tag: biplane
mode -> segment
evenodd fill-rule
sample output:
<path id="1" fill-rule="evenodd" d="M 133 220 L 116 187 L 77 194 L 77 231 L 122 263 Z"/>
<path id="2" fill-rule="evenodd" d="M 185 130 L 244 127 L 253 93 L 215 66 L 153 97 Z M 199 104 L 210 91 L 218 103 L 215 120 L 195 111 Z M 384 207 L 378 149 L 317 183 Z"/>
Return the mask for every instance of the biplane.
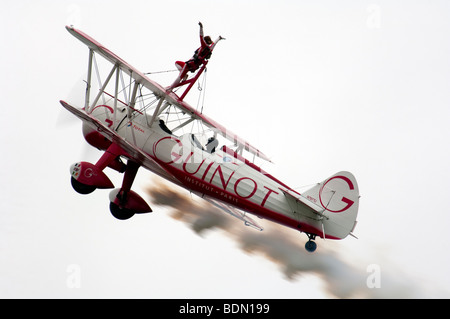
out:
<path id="1" fill-rule="evenodd" d="M 79 193 L 88 194 L 97 189 L 113 189 L 109 196 L 111 214 L 118 219 L 125 220 L 135 215 L 153 212 L 147 202 L 138 194 L 131 189 L 138 169 L 142 167 L 195 194 L 227 213 L 242 220 L 244 224 L 259 230 L 264 230 L 255 220 L 255 216 L 261 219 L 266 219 L 305 233 L 308 237 L 305 248 L 312 253 L 317 246 L 314 241 L 317 235 L 324 239 L 344 239 L 355 229 L 359 202 L 359 190 L 355 177 L 347 171 L 338 172 L 304 192 L 300 193 L 265 171 L 247 158 L 251 157 L 270 162 L 270 158 L 253 145 L 188 104 L 184 99 L 206 68 L 208 60 L 204 58 L 194 71 L 175 82 L 175 86 L 164 87 L 144 74 L 82 31 L 67 26 L 68 32 L 88 47 L 88 66 L 83 105 L 72 105 L 68 102 L 60 101 L 63 107 L 82 120 L 82 130 L 85 140 L 103 153 L 96 163 L 80 162 L 73 164 L 70 169 L 72 187 Z M 116 188 L 105 173 L 107 167 L 124 174 L 121 187 Z M 179 67 L 185 64 L 176 62 Z"/>

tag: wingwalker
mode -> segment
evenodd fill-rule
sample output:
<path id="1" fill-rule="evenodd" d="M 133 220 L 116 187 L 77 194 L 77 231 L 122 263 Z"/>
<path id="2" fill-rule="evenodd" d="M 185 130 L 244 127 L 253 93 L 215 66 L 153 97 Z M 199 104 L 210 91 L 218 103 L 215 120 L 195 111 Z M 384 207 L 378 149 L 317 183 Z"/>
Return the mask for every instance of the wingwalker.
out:
<path id="1" fill-rule="evenodd" d="M 303 193 L 294 190 L 247 159 L 248 155 L 270 162 L 269 158 L 257 148 L 187 103 L 184 99 L 204 71 L 217 42 L 225 38 L 220 37 L 213 43 L 209 37 L 203 37 L 203 27 L 200 22 L 200 46 L 193 58 L 185 62 L 177 61 L 178 76 L 170 86 L 164 87 L 152 80 L 91 37 L 72 27 L 66 27 L 67 31 L 89 48 L 87 83 L 83 105 L 73 106 L 67 102 L 61 101 L 62 106 L 82 120 L 82 129 L 85 140 L 91 145 L 105 152 L 96 163 L 81 162 L 73 164 L 70 169 L 72 186 L 78 193 L 88 194 L 97 189 L 115 188 L 103 170 L 108 167 L 124 174 L 121 187 L 112 190 L 109 196 L 111 214 L 122 221 L 136 215 L 153 211 L 143 198 L 131 189 L 138 169 L 142 167 L 199 196 L 229 214 L 240 219 L 248 226 L 263 230 L 247 213 L 297 230 L 307 234 L 306 250 L 312 252 L 316 250 L 315 236 L 325 239 L 344 239 L 355 229 L 359 202 L 359 191 L 355 177 L 349 172 L 341 171 L 326 179 Z"/>

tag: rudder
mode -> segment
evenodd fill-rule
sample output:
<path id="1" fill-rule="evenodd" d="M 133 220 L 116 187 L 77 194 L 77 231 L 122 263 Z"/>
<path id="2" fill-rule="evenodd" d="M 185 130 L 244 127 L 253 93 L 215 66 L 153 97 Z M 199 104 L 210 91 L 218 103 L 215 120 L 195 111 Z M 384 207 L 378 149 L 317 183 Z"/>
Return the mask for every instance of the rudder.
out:
<path id="1" fill-rule="evenodd" d="M 345 171 L 341 171 L 328 178 L 302 194 L 305 198 L 324 209 L 323 215 L 326 217 L 322 220 L 325 233 L 329 236 L 342 239 L 352 232 L 356 225 L 356 221 L 359 205 L 359 189 L 355 177 L 349 172 Z"/>

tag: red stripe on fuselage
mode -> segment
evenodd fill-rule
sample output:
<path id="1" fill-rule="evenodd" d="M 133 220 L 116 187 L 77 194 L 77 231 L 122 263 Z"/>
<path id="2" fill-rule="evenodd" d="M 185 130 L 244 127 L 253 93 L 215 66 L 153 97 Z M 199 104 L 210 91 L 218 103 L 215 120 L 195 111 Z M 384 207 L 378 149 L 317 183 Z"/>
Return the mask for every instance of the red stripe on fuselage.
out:
<path id="1" fill-rule="evenodd" d="M 173 166 L 165 163 L 152 156 L 162 167 L 180 181 L 186 189 L 201 193 L 236 207 L 257 216 L 302 232 L 314 234 L 322 238 L 324 233 L 320 230 L 307 224 L 299 222 L 299 221 L 255 203 L 249 200 L 250 196 L 240 196 L 214 185 L 210 182 L 206 181 Z M 341 239 L 336 237 L 330 236 L 326 234 L 326 239 Z M 265 198 L 262 203 L 266 202 L 267 198 Z M 210 166 L 214 163 L 213 161 Z"/>

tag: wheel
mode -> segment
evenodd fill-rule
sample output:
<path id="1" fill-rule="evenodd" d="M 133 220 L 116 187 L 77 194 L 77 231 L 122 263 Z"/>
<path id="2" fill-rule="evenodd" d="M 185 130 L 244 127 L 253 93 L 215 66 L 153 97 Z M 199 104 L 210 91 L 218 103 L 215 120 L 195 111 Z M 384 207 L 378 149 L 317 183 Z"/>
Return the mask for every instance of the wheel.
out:
<path id="1" fill-rule="evenodd" d="M 126 220 L 134 216 L 135 212 L 129 209 L 124 208 L 120 208 L 117 204 L 115 204 L 112 202 L 110 202 L 110 211 L 112 215 L 116 218 L 120 220 Z"/>
<path id="2" fill-rule="evenodd" d="M 89 194 L 96 190 L 96 187 L 94 186 L 87 185 L 83 184 L 78 181 L 73 177 L 71 177 L 71 183 L 74 190 L 79 193 L 85 195 Z"/>
<path id="3" fill-rule="evenodd" d="M 305 244 L 305 249 L 309 252 L 314 252 L 316 250 L 317 246 L 317 245 L 314 241 L 310 240 Z"/>

